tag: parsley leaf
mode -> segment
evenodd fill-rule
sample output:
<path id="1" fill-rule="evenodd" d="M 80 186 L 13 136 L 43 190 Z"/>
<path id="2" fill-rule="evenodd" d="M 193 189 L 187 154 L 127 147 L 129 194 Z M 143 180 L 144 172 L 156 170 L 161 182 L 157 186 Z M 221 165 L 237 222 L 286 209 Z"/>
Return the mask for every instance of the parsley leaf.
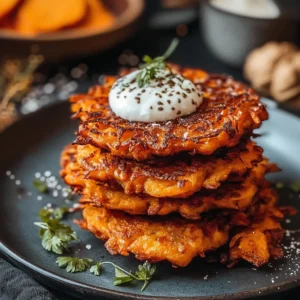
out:
<path id="1" fill-rule="evenodd" d="M 46 222 L 50 220 L 51 218 L 52 213 L 47 209 L 43 208 L 42 209 L 41 208 L 39 212 L 39 216 L 41 220 L 41 221 Z"/>
<path id="2" fill-rule="evenodd" d="M 118 266 L 114 265 L 115 267 L 115 275 L 113 284 L 115 285 L 119 285 L 130 282 L 133 280 L 133 277 L 126 272 L 126 273 L 120 268 Z"/>
<path id="3" fill-rule="evenodd" d="M 35 225 L 40 227 L 40 237 L 42 241 L 42 246 L 47 250 L 58 254 L 62 254 L 64 250 L 67 250 L 68 246 L 71 241 L 78 240 L 76 234 L 71 227 L 67 225 L 62 223 L 57 219 L 53 219 L 46 222 L 34 222 Z"/>
<path id="4" fill-rule="evenodd" d="M 98 276 L 101 274 L 101 270 L 102 268 L 101 263 L 98 263 L 94 264 L 92 267 L 91 265 L 90 272 L 91 273 L 95 275 Z"/>
<path id="5" fill-rule="evenodd" d="M 56 220 L 61 220 L 64 216 L 69 210 L 68 207 L 64 206 L 56 208 L 51 212 L 50 210 L 43 208 L 40 210 L 39 215 L 40 219 L 44 222 L 48 222 L 49 220 L 58 219 Z"/>
<path id="6" fill-rule="evenodd" d="M 38 191 L 41 193 L 47 193 L 48 191 L 48 187 L 46 183 L 41 181 L 41 180 L 40 180 L 37 179 L 33 181 L 33 185 L 36 189 Z"/>
<path id="7" fill-rule="evenodd" d="M 61 268 L 65 268 L 67 272 L 72 273 L 79 272 L 83 272 L 90 268 L 93 263 L 93 261 L 92 259 L 84 258 L 76 258 L 64 256 L 57 258 L 56 262 L 59 266 Z"/>
<path id="8" fill-rule="evenodd" d="M 115 267 L 115 272 L 114 285 L 119 285 L 130 282 L 134 280 L 140 281 L 144 281 L 144 283 L 141 289 L 143 292 L 153 277 L 156 271 L 156 266 L 151 264 L 147 261 L 146 260 L 143 264 L 138 266 L 138 271 L 134 274 L 123 269 L 111 262 L 104 262 L 100 263 L 101 265 L 105 264 L 109 264 Z"/>
<path id="9" fill-rule="evenodd" d="M 63 218 L 65 214 L 69 212 L 69 211 L 68 207 L 64 206 L 60 207 L 58 207 L 53 210 L 53 216 L 56 220 L 57 219 L 61 220 Z"/>
<path id="10" fill-rule="evenodd" d="M 147 286 L 152 278 L 156 271 L 156 267 L 155 265 L 151 265 L 148 261 L 145 261 L 143 264 L 138 266 L 138 270 L 135 275 L 140 279 L 138 280 L 143 280 L 144 282 L 144 284 L 141 290 L 142 291 L 144 291 Z"/>

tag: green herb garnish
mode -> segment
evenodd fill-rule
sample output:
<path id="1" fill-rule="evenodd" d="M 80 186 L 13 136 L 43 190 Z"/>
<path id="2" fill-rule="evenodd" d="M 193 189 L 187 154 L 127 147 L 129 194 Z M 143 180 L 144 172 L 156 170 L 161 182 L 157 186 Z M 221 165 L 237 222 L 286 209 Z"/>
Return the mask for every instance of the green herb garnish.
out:
<path id="1" fill-rule="evenodd" d="M 125 273 L 125 272 L 120 269 L 120 268 L 115 266 L 115 275 L 113 284 L 115 285 L 115 286 L 124 284 L 125 283 L 131 282 L 133 279 L 132 275 L 128 275 L 128 272 Z"/>
<path id="2" fill-rule="evenodd" d="M 108 264 L 112 265 L 115 269 L 115 272 L 114 285 L 119 285 L 130 282 L 134 280 L 141 281 L 145 282 L 144 283 L 141 289 L 143 292 L 153 277 L 156 271 L 156 266 L 151 264 L 147 261 L 146 260 L 143 264 L 138 266 L 138 271 L 134 273 L 127 271 L 111 262 L 106 262 L 98 263 L 101 265 Z"/>
<path id="3" fill-rule="evenodd" d="M 48 187 L 46 183 L 41 181 L 41 180 L 40 180 L 37 179 L 33 181 L 33 185 L 36 189 L 38 191 L 41 193 L 47 193 L 48 191 Z"/>
<path id="4" fill-rule="evenodd" d="M 95 276 L 99 276 L 101 274 L 101 270 L 102 268 L 101 263 L 98 263 L 94 264 L 92 267 L 91 265 L 90 272 L 91 273 L 95 275 Z"/>
<path id="5" fill-rule="evenodd" d="M 165 53 L 161 56 L 154 58 L 149 57 L 151 56 L 145 55 L 143 59 L 144 64 L 142 64 L 138 67 L 142 70 L 138 73 L 137 77 L 137 81 L 140 88 L 146 85 L 151 79 L 155 79 L 159 70 L 162 70 L 166 68 L 166 59 L 169 58 L 174 51 L 178 45 L 179 41 L 177 38 L 174 38 Z"/>
<path id="6" fill-rule="evenodd" d="M 294 181 L 289 184 L 288 185 L 282 182 L 279 182 L 275 183 L 275 187 L 278 189 L 280 189 L 287 188 L 296 193 L 300 192 L 300 180 L 295 180 L 297 181 Z"/>
<path id="7" fill-rule="evenodd" d="M 100 262 L 96 263 L 91 259 L 83 258 L 79 258 L 67 257 L 63 256 L 57 258 L 56 263 L 62 268 L 66 268 L 66 271 L 71 273 L 78 272 L 84 272 L 90 267 L 89 272 L 97 276 L 101 275 L 102 266 L 106 264 L 113 266 L 115 270 L 115 275 L 113 283 L 115 285 L 121 285 L 135 280 L 138 281 L 143 281 L 144 283 L 141 289 L 143 292 L 153 277 L 155 273 L 156 269 L 156 265 L 152 265 L 147 261 L 142 264 L 138 266 L 138 270 L 134 273 L 127 271 L 122 268 L 111 262 Z"/>
<path id="8" fill-rule="evenodd" d="M 148 261 L 145 261 L 143 264 L 138 266 L 138 270 L 135 275 L 141 280 L 144 281 L 144 284 L 141 290 L 142 291 L 146 288 L 156 271 L 156 267 L 155 265 L 151 265 Z"/>
<path id="9" fill-rule="evenodd" d="M 41 221 L 46 222 L 48 222 L 51 218 L 52 214 L 48 209 L 44 208 L 42 208 L 42 210 L 41 208 L 39 212 L 39 216 L 41 220 Z"/>
<path id="10" fill-rule="evenodd" d="M 68 207 L 64 206 L 60 207 L 58 207 L 54 209 L 52 214 L 54 219 L 58 219 L 61 220 L 69 211 Z"/>
<path id="11" fill-rule="evenodd" d="M 64 250 L 67 250 L 70 242 L 73 241 L 78 240 L 76 234 L 71 227 L 65 224 L 61 223 L 59 219 L 51 219 L 46 222 L 35 222 L 34 224 L 40 228 L 40 236 L 42 243 L 43 248 L 47 250 L 58 254 L 62 254 Z"/>
<path id="12" fill-rule="evenodd" d="M 275 186 L 277 189 L 281 189 L 284 188 L 285 184 L 282 182 L 277 182 L 276 184 L 275 182 Z"/>
<path id="13" fill-rule="evenodd" d="M 69 211 L 68 207 L 64 206 L 60 207 L 58 207 L 51 211 L 45 208 L 42 208 L 39 213 L 39 214 L 41 221 L 46 222 L 47 222 L 50 220 L 55 220 L 53 219 L 61 220 L 64 216 Z"/>
<path id="14" fill-rule="evenodd" d="M 293 182 L 289 185 L 289 188 L 294 192 L 300 192 L 300 180 L 298 180 Z"/>
<path id="15" fill-rule="evenodd" d="M 62 256 L 64 257 L 58 257 L 56 261 L 60 268 L 65 268 L 67 272 L 72 273 L 79 272 L 83 272 L 85 271 L 92 266 L 93 262 L 93 260 L 92 259 L 84 258 L 77 258 Z"/>
<path id="16" fill-rule="evenodd" d="M 138 266 L 138 270 L 134 273 L 127 271 L 111 262 L 94 262 L 93 259 L 87 258 L 79 258 L 67 256 L 62 256 L 57 258 L 56 262 L 60 268 L 65 268 L 67 272 L 73 273 L 78 272 L 85 272 L 87 269 L 96 276 L 100 276 L 103 265 L 108 264 L 114 267 L 115 271 L 115 275 L 113 283 L 115 285 L 121 285 L 135 280 L 144 282 L 141 291 L 144 291 L 156 272 L 156 266 L 151 264 L 147 261 Z M 66 249 L 68 251 L 69 243 L 78 239 L 75 231 L 69 226 L 61 222 L 61 220 L 68 209 L 67 207 L 61 207 L 50 211 L 44 208 L 40 210 L 39 215 L 42 222 L 35 222 L 34 224 L 40 228 L 40 236 L 43 248 L 57 254 L 62 254 Z"/>

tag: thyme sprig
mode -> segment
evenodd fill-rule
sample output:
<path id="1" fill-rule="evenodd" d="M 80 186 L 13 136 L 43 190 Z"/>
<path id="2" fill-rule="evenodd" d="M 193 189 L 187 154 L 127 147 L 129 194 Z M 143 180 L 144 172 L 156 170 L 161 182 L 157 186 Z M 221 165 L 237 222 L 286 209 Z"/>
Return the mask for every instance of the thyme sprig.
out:
<path id="1" fill-rule="evenodd" d="M 24 95 L 28 92 L 33 82 L 35 73 L 40 64 L 43 62 L 43 57 L 40 55 L 31 55 L 26 59 L 22 60 L 18 59 L 9 59 L 0 64 L 0 131 L 17 119 L 18 114 L 16 106 L 18 102 L 22 100 Z"/>
<path id="2" fill-rule="evenodd" d="M 142 70 L 138 73 L 137 77 L 137 81 L 140 88 L 144 86 L 150 82 L 150 80 L 154 79 L 158 76 L 157 75 L 160 70 L 164 70 L 167 66 L 166 64 L 166 60 L 170 57 L 177 47 L 180 39 L 174 38 L 165 53 L 161 56 L 155 57 L 157 58 L 152 58 L 148 55 L 143 56 L 143 62 L 145 62 L 138 67 Z"/>

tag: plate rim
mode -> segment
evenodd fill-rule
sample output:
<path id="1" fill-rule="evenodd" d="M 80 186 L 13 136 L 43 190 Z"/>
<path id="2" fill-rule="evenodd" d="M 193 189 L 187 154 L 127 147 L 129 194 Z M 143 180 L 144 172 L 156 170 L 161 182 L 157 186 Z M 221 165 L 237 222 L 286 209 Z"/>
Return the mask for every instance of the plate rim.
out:
<path id="1" fill-rule="evenodd" d="M 265 296 L 289 290 L 300 286 L 300 275 L 290 280 L 286 280 L 279 283 L 249 291 L 245 291 L 214 296 L 194 296 L 174 297 L 137 294 L 125 291 L 125 292 L 114 290 L 113 287 L 110 289 L 83 283 L 77 280 L 71 279 L 47 270 L 32 263 L 26 260 L 26 258 L 19 254 L 13 249 L 6 245 L 0 234 L 0 251 L 6 260 L 11 260 L 23 270 L 34 277 L 41 277 L 44 279 L 42 283 L 55 289 L 56 289 L 56 284 L 65 285 L 69 291 L 64 291 L 65 293 L 70 295 L 75 294 L 80 297 L 85 293 L 90 296 L 93 291 L 93 296 L 118 297 L 112 299 L 123 299 L 152 300 L 173 300 L 177 299 L 186 300 L 205 300 L 242 299 Z M 21 123 L 26 121 L 50 109 L 54 109 L 56 107 L 68 105 L 68 102 L 59 102 L 40 109 L 34 112 L 20 118 L 0 134 L 0 138 L 7 131 Z M 293 114 L 273 105 L 268 105 L 269 99 L 266 104 L 269 111 L 275 110 L 287 116 L 300 123 L 300 118 Z M 48 283 L 50 278 L 51 284 Z"/>
<path id="2" fill-rule="evenodd" d="M 65 292 L 66 294 L 71 295 L 75 292 L 79 297 L 86 293 L 89 295 L 92 291 L 98 293 L 93 296 L 118 297 L 113 299 L 127 299 L 150 300 L 161 300 L 159 299 L 168 300 L 217 300 L 230 299 L 234 300 L 243 299 L 247 299 L 275 294 L 275 291 L 282 292 L 295 288 L 300 285 L 300 276 L 296 277 L 292 280 L 287 280 L 277 284 L 273 284 L 264 288 L 259 288 L 254 290 L 227 294 L 216 296 L 192 296 L 176 297 L 156 296 L 137 294 L 126 292 L 118 291 L 101 287 L 96 287 L 92 285 L 82 283 L 77 280 L 69 279 L 63 276 L 54 273 L 36 265 L 26 260 L 25 258 L 18 254 L 12 249 L 4 245 L 4 244 L 0 236 L 0 252 L 14 261 L 18 265 L 26 268 L 25 272 L 34 277 L 41 276 L 47 280 L 42 283 L 53 288 L 56 289 L 55 284 L 63 284 L 70 290 Z M 48 283 L 49 278 L 53 284 Z M 37 281 L 41 281 L 38 278 Z"/>

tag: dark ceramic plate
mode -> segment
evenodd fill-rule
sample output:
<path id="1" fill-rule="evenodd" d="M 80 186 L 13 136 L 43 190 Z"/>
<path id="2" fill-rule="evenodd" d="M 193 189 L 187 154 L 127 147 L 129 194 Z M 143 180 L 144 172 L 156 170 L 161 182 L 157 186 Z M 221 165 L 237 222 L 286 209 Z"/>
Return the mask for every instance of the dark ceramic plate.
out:
<path id="1" fill-rule="evenodd" d="M 68 274 L 64 269 L 59 269 L 55 263 L 56 256 L 42 249 L 37 229 L 33 224 L 36 220 L 39 209 L 49 203 L 60 205 L 64 202 L 61 196 L 56 198 L 51 195 L 44 196 L 41 201 L 36 200 L 39 194 L 31 187 L 35 173 L 49 171 L 58 176 L 60 152 L 65 145 L 73 141 L 77 125 L 75 121 L 71 121 L 68 104 L 64 103 L 50 107 L 20 120 L 0 136 L 0 197 L 1 201 L 0 218 L 0 248 L 4 255 L 15 264 L 30 273 L 38 280 L 45 284 L 85 299 L 102 296 L 118 299 L 231 299 L 244 298 L 273 293 L 297 286 L 300 282 L 300 257 L 297 253 L 296 240 L 300 241 L 300 237 L 295 230 L 300 228 L 299 216 L 291 217 L 284 226 L 291 230 L 285 240 L 286 255 L 285 259 L 273 262 L 258 270 L 247 264 L 240 263 L 236 268 L 229 269 L 218 263 L 208 263 L 196 258 L 189 267 L 181 269 L 172 269 L 169 264 L 158 264 L 159 275 L 142 294 L 140 290 L 140 284 L 118 287 L 112 286 L 113 271 L 108 265 L 99 278 L 87 273 Z M 278 162 L 283 171 L 270 178 L 275 181 L 283 181 L 287 183 L 300 178 L 300 120 L 293 116 L 274 107 L 269 107 L 270 120 L 263 125 L 258 143 L 264 147 L 266 155 L 272 160 Z M 102 242 L 87 232 L 77 229 L 81 241 L 72 245 L 71 253 L 83 257 L 90 257 L 96 260 L 109 260 L 134 271 L 139 263 L 132 257 L 110 256 L 105 249 Z M 294 205 L 300 210 L 300 199 L 296 193 L 284 188 L 281 192 L 281 203 Z M 91 244 L 91 250 L 86 249 L 85 244 Z M 73 214 L 68 221 L 72 225 Z M 80 214 L 76 212 L 75 217 L 79 218 Z M 9 170 L 13 175 L 6 175 Z"/>

